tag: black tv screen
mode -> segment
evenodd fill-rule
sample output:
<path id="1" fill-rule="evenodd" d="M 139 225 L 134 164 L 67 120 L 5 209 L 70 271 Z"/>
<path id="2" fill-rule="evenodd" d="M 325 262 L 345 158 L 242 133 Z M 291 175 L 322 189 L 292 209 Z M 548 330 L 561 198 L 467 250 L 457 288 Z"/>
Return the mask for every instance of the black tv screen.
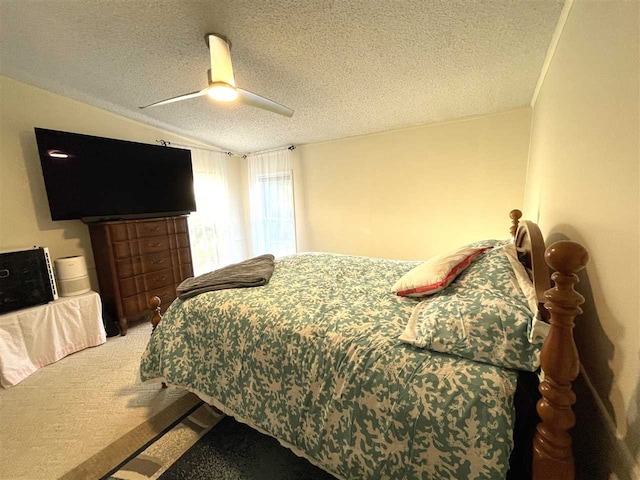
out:
<path id="1" fill-rule="evenodd" d="M 89 221 L 124 218 L 147 217 L 191 212 L 196 210 L 191 159 L 191 152 L 188 150 L 51 130 L 35 128 L 36 136 L 52 220 L 83 219 Z"/>

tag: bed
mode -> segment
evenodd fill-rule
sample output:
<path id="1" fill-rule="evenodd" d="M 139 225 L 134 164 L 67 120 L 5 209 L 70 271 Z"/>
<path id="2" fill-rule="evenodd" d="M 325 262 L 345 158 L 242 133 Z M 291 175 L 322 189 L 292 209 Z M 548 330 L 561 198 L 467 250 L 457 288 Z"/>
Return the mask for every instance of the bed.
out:
<path id="1" fill-rule="evenodd" d="M 520 371 L 536 371 L 540 363 L 546 375 L 539 390 L 538 412 L 541 418 L 532 447 L 519 445 L 518 450 L 533 453 L 533 479 L 571 478 L 573 470 L 569 429 L 573 424 L 571 382 L 577 374 L 577 355 L 571 332 L 581 298 L 573 289 L 574 273 L 584 267 L 588 258 L 583 248 L 572 242 L 561 242 L 549 247 L 546 258 L 555 271 L 556 288 L 547 293 L 547 308 L 542 306 L 543 292 L 549 289 L 549 272 L 544 260 L 544 241 L 535 223 L 519 221 L 520 211 L 511 211 L 513 242 L 492 240 L 475 243 L 489 252 L 464 270 L 452 284 L 428 300 L 396 296 L 388 287 L 421 263 L 329 254 L 298 254 L 277 260 L 271 281 L 264 287 L 215 291 L 172 303 L 160 322 L 158 298 L 152 299 L 154 332 L 141 361 L 140 379 L 187 388 L 211 405 L 262 432 L 277 438 L 280 443 L 338 478 L 401 479 L 518 478 L 508 471 L 517 419 L 514 402 Z M 464 311 L 463 297 L 477 285 L 482 295 L 499 290 L 503 307 L 496 322 L 472 324 L 470 318 L 486 319 L 486 299 L 473 290 L 474 314 L 461 314 L 464 321 L 449 323 L 447 311 Z M 531 285 L 528 298 L 517 275 L 503 274 L 507 249 Z M 541 319 L 550 319 L 550 332 L 545 341 L 533 337 L 533 309 L 540 310 Z M 521 321 L 528 305 L 532 319 Z M 517 324 L 505 317 L 516 311 Z M 518 270 L 511 259 L 511 272 Z M 413 331 L 413 338 L 400 340 Z"/>

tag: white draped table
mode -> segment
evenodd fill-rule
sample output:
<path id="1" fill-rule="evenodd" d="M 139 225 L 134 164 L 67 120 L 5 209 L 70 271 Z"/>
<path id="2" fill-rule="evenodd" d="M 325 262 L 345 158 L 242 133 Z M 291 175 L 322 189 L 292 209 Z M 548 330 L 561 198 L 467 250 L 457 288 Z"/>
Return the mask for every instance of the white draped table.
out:
<path id="1" fill-rule="evenodd" d="M 62 297 L 50 303 L 0 315 L 0 384 L 6 388 L 17 384 L 40 368 L 55 362 L 70 354 L 86 348 L 106 343 L 106 335 L 102 320 L 102 309 L 100 297 L 95 291 L 84 294 L 70 297 Z"/>

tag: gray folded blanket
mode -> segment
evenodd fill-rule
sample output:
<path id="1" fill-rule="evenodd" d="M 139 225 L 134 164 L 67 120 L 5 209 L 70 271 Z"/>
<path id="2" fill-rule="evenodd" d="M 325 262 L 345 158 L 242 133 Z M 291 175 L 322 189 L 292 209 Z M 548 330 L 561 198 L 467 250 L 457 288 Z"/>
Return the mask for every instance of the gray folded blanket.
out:
<path id="1" fill-rule="evenodd" d="M 255 287 L 264 285 L 268 283 L 272 275 L 274 268 L 274 256 L 270 254 L 265 254 L 234 264 L 229 265 L 220 269 L 206 273 L 197 277 L 192 277 L 185 280 L 178 286 L 177 291 L 178 296 L 182 299 L 186 299 L 205 292 L 225 289 Z"/>

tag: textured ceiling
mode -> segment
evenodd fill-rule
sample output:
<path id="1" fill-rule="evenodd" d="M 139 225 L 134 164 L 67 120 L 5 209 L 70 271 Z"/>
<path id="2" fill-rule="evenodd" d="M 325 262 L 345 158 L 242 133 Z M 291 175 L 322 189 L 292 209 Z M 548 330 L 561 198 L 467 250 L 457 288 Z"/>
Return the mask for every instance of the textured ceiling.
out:
<path id="1" fill-rule="evenodd" d="M 564 0 L 495 1 L 481 0 L 297 0 L 263 1 L 227 0 L 220 1 L 96 0 L 0 0 L 0 73 L 150 124 L 219 146 L 246 153 L 293 143 L 301 144 L 399 128 L 406 126 L 505 110 L 529 104 Z M 204 97 L 142 111 L 136 107 L 206 87 L 209 54 L 203 37 L 212 31 L 229 37 L 237 85 L 295 109 L 291 119 L 246 106 L 214 104 Z"/>

